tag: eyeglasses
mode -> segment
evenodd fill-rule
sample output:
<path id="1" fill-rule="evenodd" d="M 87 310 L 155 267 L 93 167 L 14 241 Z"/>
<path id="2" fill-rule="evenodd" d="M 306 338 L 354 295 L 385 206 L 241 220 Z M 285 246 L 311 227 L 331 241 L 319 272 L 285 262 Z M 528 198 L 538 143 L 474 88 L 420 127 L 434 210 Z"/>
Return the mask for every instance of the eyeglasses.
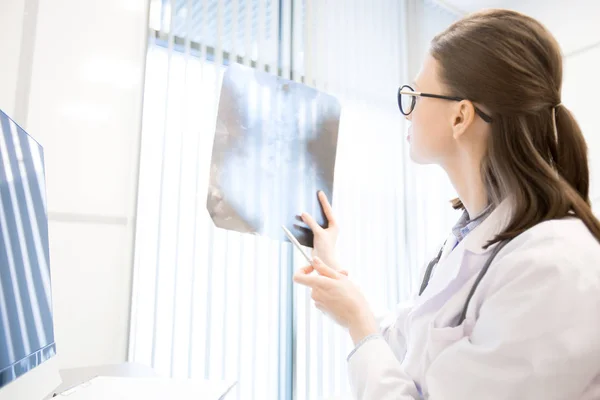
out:
<path id="1" fill-rule="evenodd" d="M 455 101 L 462 101 L 466 99 L 460 97 L 448 96 L 417 92 L 408 85 L 404 85 L 398 89 L 398 105 L 400 110 L 403 115 L 408 116 L 413 111 L 416 104 L 416 97 L 426 97 L 446 100 Z M 492 119 L 489 115 L 480 110 L 478 107 L 474 106 L 475 112 L 487 123 L 491 123 Z"/>

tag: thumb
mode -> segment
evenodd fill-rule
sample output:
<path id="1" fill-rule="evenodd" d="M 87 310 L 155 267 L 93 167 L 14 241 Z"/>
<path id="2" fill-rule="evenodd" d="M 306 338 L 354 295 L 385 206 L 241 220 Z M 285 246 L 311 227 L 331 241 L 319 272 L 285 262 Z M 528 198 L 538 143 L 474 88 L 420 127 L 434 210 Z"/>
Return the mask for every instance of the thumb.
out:
<path id="1" fill-rule="evenodd" d="M 319 274 L 330 278 L 337 279 L 339 276 L 338 272 L 333 269 L 325 264 L 320 258 L 316 257 L 314 257 L 313 262 L 313 266 L 314 268 Z"/>

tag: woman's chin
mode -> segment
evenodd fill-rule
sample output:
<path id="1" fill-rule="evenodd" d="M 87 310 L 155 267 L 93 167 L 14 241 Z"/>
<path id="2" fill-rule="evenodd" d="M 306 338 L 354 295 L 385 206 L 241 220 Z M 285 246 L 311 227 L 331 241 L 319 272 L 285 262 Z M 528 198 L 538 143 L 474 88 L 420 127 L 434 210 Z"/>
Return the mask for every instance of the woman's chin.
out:
<path id="1" fill-rule="evenodd" d="M 415 163 L 420 164 L 422 163 L 421 159 L 419 156 L 418 152 L 415 151 L 414 147 L 411 142 L 409 149 L 409 154 L 411 161 Z"/>
<path id="2" fill-rule="evenodd" d="M 431 164 L 431 160 L 430 162 L 426 157 L 424 157 L 417 151 L 416 150 L 412 144 L 410 147 L 409 154 L 410 158 L 414 163 L 422 165 Z"/>

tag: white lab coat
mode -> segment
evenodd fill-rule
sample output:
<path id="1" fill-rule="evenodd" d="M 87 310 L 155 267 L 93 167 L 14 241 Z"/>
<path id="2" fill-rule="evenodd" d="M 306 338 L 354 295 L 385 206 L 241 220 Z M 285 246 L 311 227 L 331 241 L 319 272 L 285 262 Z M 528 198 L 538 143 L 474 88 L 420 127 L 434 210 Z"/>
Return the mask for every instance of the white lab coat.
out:
<path id="1" fill-rule="evenodd" d="M 464 323 L 455 326 L 477 274 L 491 252 L 491 248 L 485 250 L 481 247 L 506 225 L 511 212 L 509 203 L 504 202 L 452 250 L 457 241 L 451 235 L 426 290 L 407 304 L 400 305 L 395 313 L 382 324 L 382 338 L 365 341 L 348 360 L 349 376 L 355 398 L 362 400 L 413 399 L 451 400 L 480 399 L 520 399 L 545 400 L 600 399 L 600 245 L 579 219 L 569 218 L 541 223 L 517 237 L 500 251 L 472 297 Z"/>

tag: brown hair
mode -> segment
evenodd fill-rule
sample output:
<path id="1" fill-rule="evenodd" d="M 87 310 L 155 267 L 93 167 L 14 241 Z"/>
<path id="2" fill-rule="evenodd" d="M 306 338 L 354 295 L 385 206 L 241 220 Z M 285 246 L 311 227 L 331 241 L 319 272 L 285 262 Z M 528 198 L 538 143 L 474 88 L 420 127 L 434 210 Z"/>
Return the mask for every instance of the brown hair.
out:
<path id="1" fill-rule="evenodd" d="M 481 167 L 484 182 L 491 202 L 496 205 L 507 197 L 514 201 L 514 213 L 506 229 L 487 245 L 512 238 L 543 221 L 574 215 L 581 219 L 596 238 L 600 241 L 600 221 L 592 214 L 589 197 L 589 175 L 586 144 L 579 125 L 566 107 L 561 105 L 562 67 L 562 56 L 557 42 L 544 26 L 534 19 L 519 13 L 507 10 L 486 10 L 468 16 L 456 22 L 433 39 L 430 52 L 440 65 L 441 77 L 453 95 L 462 97 L 484 106 L 492 115 L 492 131 L 486 156 Z M 454 207 L 462 208 L 460 201 L 454 201 Z"/>

